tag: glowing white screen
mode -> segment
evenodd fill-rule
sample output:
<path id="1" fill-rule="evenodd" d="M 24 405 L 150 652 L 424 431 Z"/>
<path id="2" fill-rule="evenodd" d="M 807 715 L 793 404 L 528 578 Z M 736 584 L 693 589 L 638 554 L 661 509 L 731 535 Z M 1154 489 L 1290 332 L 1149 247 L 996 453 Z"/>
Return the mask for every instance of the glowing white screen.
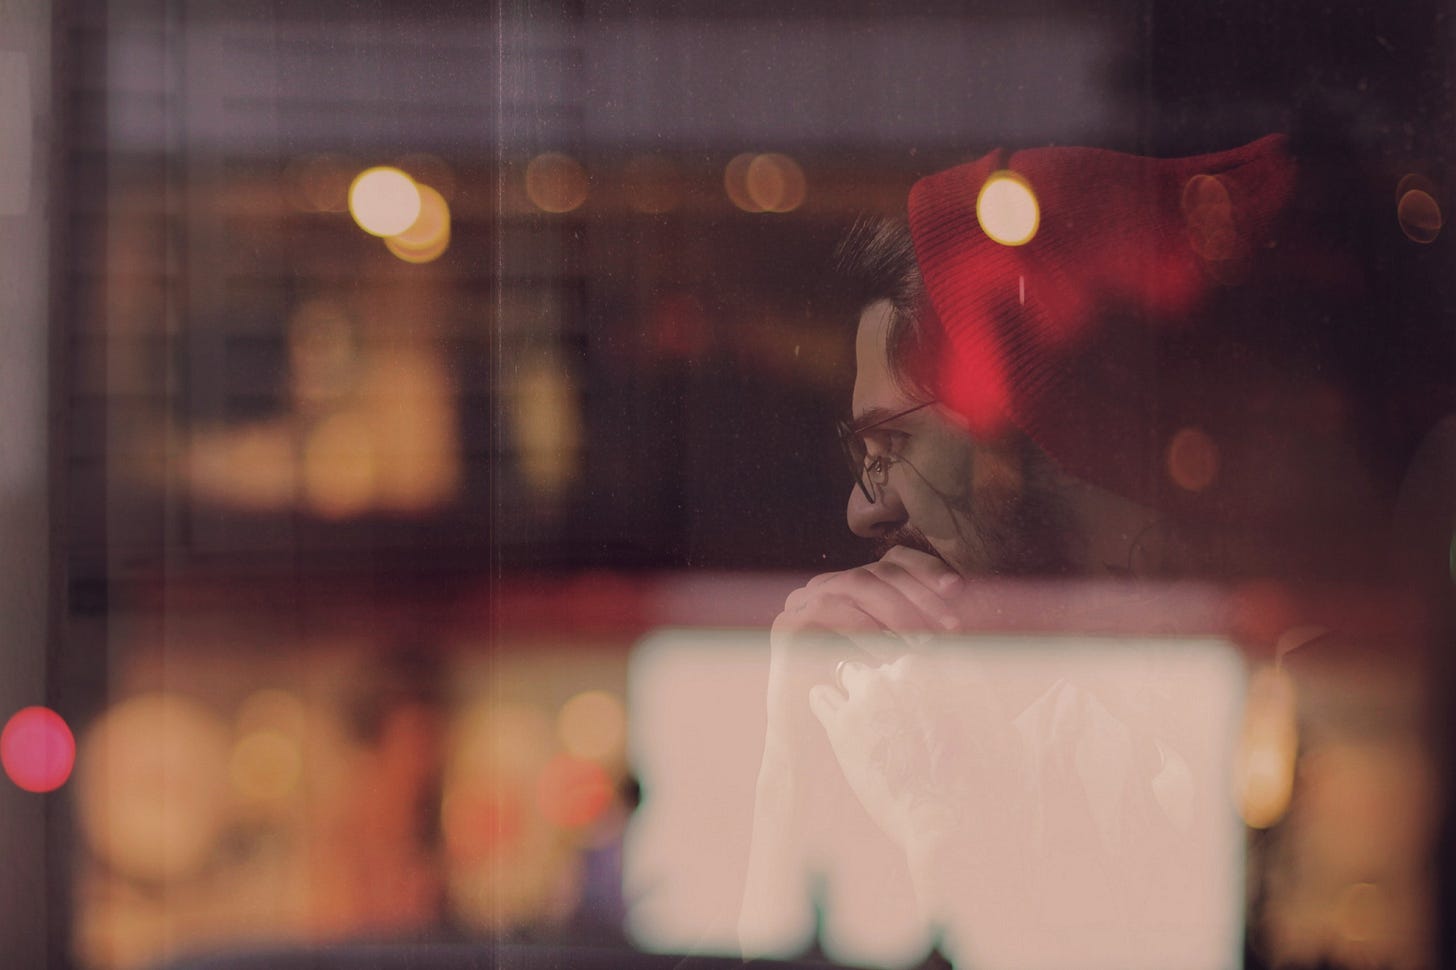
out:
<path id="1" fill-rule="evenodd" d="M 843 779 L 838 763 L 800 769 L 797 789 L 813 789 L 815 801 L 766 852 L 761 844 L 750 876 L 756 788 L 764 752 L 769 643 L 762 632 L 667 630 L 648 636 L 634 652 L 630 673 L 631 754 L 645 797 L 630 831 L 625 862 L 629 933 L 646 950 L 789 957 L 805 950 L 817 929 L 823 951 L 842 963 L 890 968 L 918 964 L 936 941 L 958 966 L 1128 968 L 1238 966 L 1242 936 L 1242 831 L 1229 789 L 1230 760 L 1246 678 L 1237 652 L 1221 639 L 1053 635 L 979 635 L 945 640 L 933 676 L 941 688 L 962 691 L 968 670 L 992 696 L 1019 696 L 1011 724 L 1028 756 L 1030 789 L 991 808 L 1026 821 L 1026 850 L 1011 862 L 981 861 L 977 873 L 953 869 L 937 890 L 966 904 L 931 924 L 901 852 L 843 783 L 837 791 L 807 777 L 815 772 Z M 1127 738 L 1142 733 L 1150 716 L 1131 712 L 1126 698 L 1155 707 L 1162 722 L 1147 771 L 1154 827 L 1177 836 L 1155 852 L 1134 818 L 1117 816 L 1121 792 L 1138 771 Z M 1092 841 L 1115 848 L 1082 866 L 1076 845 L 1053 824 L 1067 783 L 1076 788 Z M 832 671 L 845 645 L 830 641 L 818 666 Z M 1018 880 L 1036 912 L 1001 887 Z M 1060 775 L 1045 768 L 1062 749 L 1071 753 Z M 977 917 L 983 902 L 995 915 Z"/>

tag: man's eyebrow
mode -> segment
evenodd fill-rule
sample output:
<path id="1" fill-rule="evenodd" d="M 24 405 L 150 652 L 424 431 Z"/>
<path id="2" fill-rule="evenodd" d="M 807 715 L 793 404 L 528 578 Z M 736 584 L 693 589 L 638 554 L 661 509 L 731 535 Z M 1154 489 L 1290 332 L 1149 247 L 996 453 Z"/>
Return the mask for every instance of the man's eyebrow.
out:
<path id="1" fill-rule="evenodd" d="M 902 413 L 905 409 L 897 409 L 881 406 L 875 406 L 867 409 L 854 416 L 847 425 L 851 433 L 857 434 Z"/>

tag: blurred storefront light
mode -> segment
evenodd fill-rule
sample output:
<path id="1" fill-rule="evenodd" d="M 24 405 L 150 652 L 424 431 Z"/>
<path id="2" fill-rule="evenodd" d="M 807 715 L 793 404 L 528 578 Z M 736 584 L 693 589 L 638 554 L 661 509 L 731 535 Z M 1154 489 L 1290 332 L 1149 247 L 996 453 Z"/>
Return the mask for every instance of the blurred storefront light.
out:
<path id="1" fill-rule="evenodd" d="M 363 416 L 350 412 L 339 412 L 322 421 L 310 432 L 304 445 L 303 464 L 303 484 L 309 507 L 326 518 L 343 518 L 363 512 L 373 505 L 376 489 L 377 457 L 373 430 Z"/>
<path id="2" fill-rule="evenodd" d="M 383 237 L 396 235 L 409 229 L 419 217 L 422 203 L 420 191 L 412 178 L 397 168 L 383 166 L 367 169 L 355 178 L 349 189 L 349 209 L 356 223 L 368 233 Z"/>

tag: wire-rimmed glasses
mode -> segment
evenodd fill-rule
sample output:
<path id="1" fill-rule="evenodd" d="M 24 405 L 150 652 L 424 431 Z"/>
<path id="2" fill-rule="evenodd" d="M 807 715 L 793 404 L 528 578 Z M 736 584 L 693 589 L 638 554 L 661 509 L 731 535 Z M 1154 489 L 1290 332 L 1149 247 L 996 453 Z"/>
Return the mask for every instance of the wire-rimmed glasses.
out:
<path id="1" fill-rule="evenodd" d="M 928 401 L 876 420 L 866 425 L 856 427 L 844 421 L 837 422 L 838 435 L 848 463 L 852 479 L 870 504 L 875 504 L 877 491 L 887 483 L 889 467 L 898 459 L 888 455 L 870 455 L 864 441 L 864 434 L 880 426 L 930 406 L 935 401 Z"/>

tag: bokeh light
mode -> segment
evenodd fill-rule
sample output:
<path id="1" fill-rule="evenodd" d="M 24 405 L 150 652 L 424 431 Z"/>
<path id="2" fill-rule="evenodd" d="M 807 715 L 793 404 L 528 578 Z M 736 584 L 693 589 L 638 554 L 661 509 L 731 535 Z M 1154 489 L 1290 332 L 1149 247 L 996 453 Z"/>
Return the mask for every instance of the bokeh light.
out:
<path id="1" fill-rule="evenodd" d="M 1288 809 L 1292 792 L 1298 744 L 1296 697 L 1293 683 L 1287 672 L 1278 667 L 1268 666 L 1256 672 L 1249 685 L 1242 733 L 1235 765 L 1235 791 L 1240 813 L 1247 825 L 1257 829 L 1268 828 L 1280 820 Z"/>
<path id="2" fill-rule="evenodd" d="M 1231 197 L 1224 183 L 1215 176 L 1201 174 L 1193 177 L 1185 186 L 1182 198 L 1182 208 L 1186 221 L 1190 245 L 1202 259 L 1213 262 L 1229 260 L 1237 255 L 1239 239 L 1234 221 Z"/>
<path id="3" fill-rule="evenodd" d="M 356 223 L 368 233 L 383 237 L 395 235 L 408 229 L 420 215 L 421 197 L 416 183 L 401 170 L 391 167 L 373 167 L 359 174 L 349 188 L 349 209 Z"/>
<path id="4" fill-rule="evenodd" d="M 617 757 L 622 751 L 626 734 L 626 715 L 622 702 L 612 693 L 601 690 L 590 690 L 575 695 L 562 706 L 557 719 L 557 731 L 563 745 L 568 752 L 580 758 L 601 761 Z"/>
<path id="5" fill-rule="evenodd" d="M 275 423 L 226 429 L 194 428 L 186 458 L 186 475 L 193 497 L 235 507 L 264 510 L 290 507 L 297 495 L 296 442 L 291 428 Z"/>
<path id="6" fill-rule="evenodd" d="M 1217 476 L 1219 465 L 1219 450 L 1209 436 L 1198 428 L 1188 427 L 1180 430 L 1172 438 L 1167 450 L 1167 465 L 1170 478 L 1181 488 L 1190 492 L 1200 492 L 1209 487 Z"/>
<path id="7" fill-rule="evenodd" d="M 731 159 L 724 170 L 724 188 L 731 202 L 739 209 L 748 212 L 760 212 L 761 208 L 748 191 L 748 172 L 756 156 L 752 153 L 742 153 Z"/>
<path id="8" fill-rule="evenodd" d="M 1007 246 L 1020 246 L 1030 241 L 1038 231 L 1040 218 L 1039 204 L 1031 187 L 1024 178 L 1011 171 L 1003 170 L 990 175 L 978 195 L 976 206 L 977 218 L 984 233 L 994 241 Z"/>
<path id="9" fill-rule="evenodd" d="M 542 770 L 537 782 L 537 808 L 548 821 L 560 828 L 574 829 L 586 827 L 602 815 L 614 797 L 611 781 L 605 770 L 595 762 L 567 755 L 557 755 L 548 762 Z"/>
<path id="10" fill-rule="evenodd" d="M 1203 262 L 1204 268 L 1213 279 L 1226 285 L 1235 284 L 1243 278 L 1248 269 L 1247 248 L 1237 229 L 1232 199 L 1224 182 L 1217 176 L 1201 174 L 1192 177 L 1185 185 L 1181 201 L 1190 246 Z"/>
<path id="11" fill-rule="evenodd" d="M 1443 220 L 1440 207 L 1434 196 L 1422 189 L 1412 188 L 1405 192 L 1399 201 L 1397 208 L 1397 216 L 1401 229 L 1408 238 L 1417 243 L 1426 244 L 1434 242 L 1442 228 Z"/>
<path id="12" fill-rule="evenodd" d="M 440 257 L 449 246 L 451 233 L 451 220 L 449 206 L 442 194 L 426 184 L 417 184 L 421 202 L 419 214 L 415 221 L 404 231 L 386 238 L 385 243 L 390 252 L 401 260 L 412 263 L 427 263 Z"/>
<path id="13" fill-rule="evenodd" d="M 135 696 L 111 708 L 98 720 L 80 745 L 77 785 L 79 789 L 78 806 L 82 829 L 96 854 L 127 876 L 148 880 L 184 879 L 207 864 L 228 821 L 230 733 L 215 714 L 197 701 L 176 694 L 156 693 Z"/>
<path id="14" fill-rule="evenodd" d="M 1398 182 L 1394 198 L 1397 202 L 1412 190 L 1421 190 L 1435 197 L 1439 194 L 1433 181 L 1420 173 L 1411 172 L 1405 175 Z"/>
<path id="15" fill-rule="evenodd" d="M 351 412 L 339 412 L 320 422 L 308 436 L 304 446 L 303 463 L 303 484 L 308 505 L 321 516 L 334 519 L 346 518 L 366 511 L 373 504 L 376 492 L 377 458 L 373 429 L 361 415 Z"/>
<path id="16" fill-rule="evenodd" d="M 560 495 L 574 480 L 579 469 L 583 437 L 582 420 L 577 389 L 563 362 L 544 358 L 522 366 L 511 386 L 511 413 L 519 447 L 519 465 L 525 479 L 538 493 L 547 496 Z"/>
<path id="17" fill-rule="evenodd" d="M 235 789 L 245 797 L 261 801 L 277 801 L 285 799 L 295 791 L 302 772 L 302 757 L 296 739 L 276 730 L 259 730 L 246 735 L 237 742 L 229 764 L 229 775 Z"/>
<path id="18" fill-rule="evenodd" d="M 69 727 L 59 715 L 45 707 L 31 706 L 20 710 L 9 719 L 0 735 L 0 760 L 8 777 L 23 790 L 39 793 L 53 791 L 65 783 L 70 776 L 75 757 L 75 742 Z"/>
<path id="19" fill-rule="evenodd" d="M 744 173 L 744 188 L 749 198 L 758 211 L 779 213 L 792 211 L 802 205 L 806 194 L 806 180 L 801 168 L 795 160 L 785 155 L 772 153 L 753 156 Z"/>
<path id="20" fill-rule="evenodd" d="M 556 152 L 549 152 L 532 159 L 528 164 L 525 175 L 526 195 L 537 208 L 548 213 L 561 214 L 574 211 L 584 204 L 588 196 L 588 177 L 582 165 L 570 156 Z"/>

